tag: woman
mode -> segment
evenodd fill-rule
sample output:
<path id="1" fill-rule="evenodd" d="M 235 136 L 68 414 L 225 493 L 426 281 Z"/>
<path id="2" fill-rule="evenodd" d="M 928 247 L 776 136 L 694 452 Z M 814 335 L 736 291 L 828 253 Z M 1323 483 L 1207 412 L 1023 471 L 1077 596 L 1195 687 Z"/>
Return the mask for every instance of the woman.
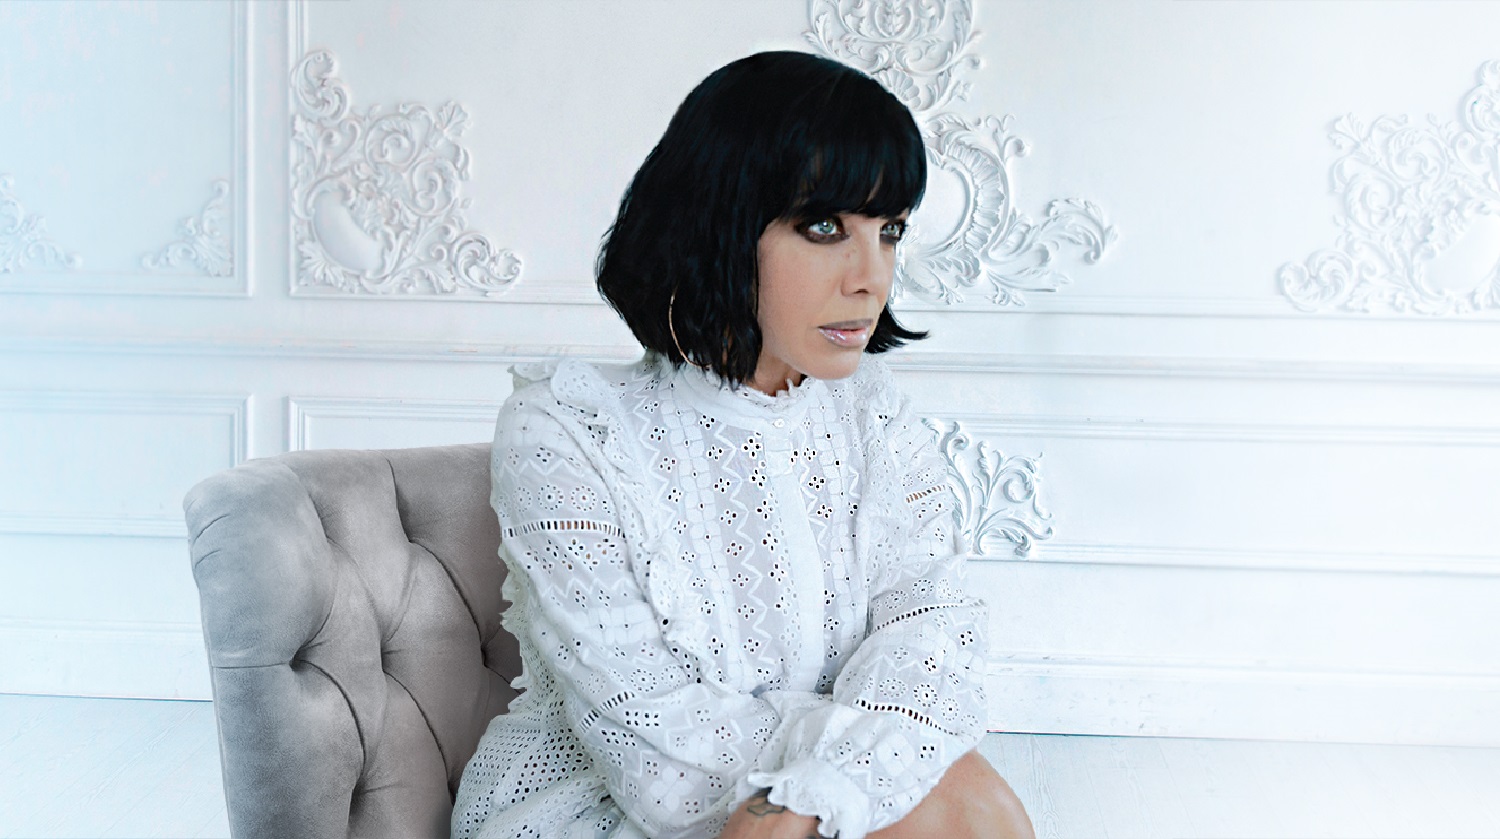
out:
<path id="1" fill-rule="evenodd" d="M 647 351 L 641 363 L 614 369 L 577 363 L 518 372 L 517 389 L 500 414 L 494 450 L 494 495 L 508 569 L 506 626 L 522 643 L 525 693 L 489 727 L 463 778 L 452 821 L 456 837 L 769 837 L 1030 836 L 1030 825 L 1012 792 L 974 749 L 983 733 L 984 605 L 962 594 L 944 462 L 874 354 L 926 335 L 901 328 L 887 308 L 897 244 L 925 185 L 925 152 L 910 112 L 874 81 L 836 62 L 797 53 L 764 53 L 734 62 L 711 75 L 688 96 L 629 187 L 598 261 L 598 286 Z"/>

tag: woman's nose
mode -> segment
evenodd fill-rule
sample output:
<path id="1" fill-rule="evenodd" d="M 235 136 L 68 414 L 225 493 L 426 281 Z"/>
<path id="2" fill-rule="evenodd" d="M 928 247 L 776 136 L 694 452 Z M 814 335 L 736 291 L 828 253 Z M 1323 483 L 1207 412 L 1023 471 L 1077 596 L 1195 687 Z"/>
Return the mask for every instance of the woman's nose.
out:
<path id="1" fill-rule="evenodd" d="M 893 278 L 894 264 L 894 249 L 885 242 L 881 234 L 884 224 L 878 220 L 866 220 L 850 238 L 844 282 L 846 295 L 863 292 L 883 294 L 888 291 Z"/>

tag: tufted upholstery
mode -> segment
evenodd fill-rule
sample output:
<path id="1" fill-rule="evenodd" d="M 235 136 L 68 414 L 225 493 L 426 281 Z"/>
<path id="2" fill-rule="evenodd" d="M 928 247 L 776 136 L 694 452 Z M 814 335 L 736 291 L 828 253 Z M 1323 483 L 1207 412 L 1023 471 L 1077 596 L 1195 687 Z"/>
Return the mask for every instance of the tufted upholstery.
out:
<path id="1" fill-rule="evenodd" d="M 211 669 L 231 833 L 236 837 L 447 837 L 452 794 L 484 728 L 515 696 L 509 685 L 520 668 L 517 644 L 499 625 L 502 575 L 497 521 L 489 505 L 489 444 L 383 451 L 311 451 L 252 461 L 213 476 L 192 488 L 184 503 Z"/>

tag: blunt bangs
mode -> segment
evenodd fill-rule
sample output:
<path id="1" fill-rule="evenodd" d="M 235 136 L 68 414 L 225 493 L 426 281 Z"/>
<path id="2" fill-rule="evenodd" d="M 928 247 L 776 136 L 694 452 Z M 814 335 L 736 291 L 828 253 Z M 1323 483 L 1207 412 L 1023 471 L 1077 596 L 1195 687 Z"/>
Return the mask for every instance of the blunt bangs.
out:
<path id="1" fill-rule="evenodd" d="M 806 126 L 804 144 L 787 150 L 802 157 L 794 177 L 792 198 L 777 218 L 785 220 L 806 220 L 844 212 L 879 218 L 892 218 L 917 207 L 923 196 L 927 175 L 925 149 L 919 132 L 906 109 L 872 79 L 852 73 L 831 86 L 827 97 L 819 101 L 804 100 L 811 113 L 791 115 Z M 790 130 L 788 139 L 793 139 L 800 132 Z"/>

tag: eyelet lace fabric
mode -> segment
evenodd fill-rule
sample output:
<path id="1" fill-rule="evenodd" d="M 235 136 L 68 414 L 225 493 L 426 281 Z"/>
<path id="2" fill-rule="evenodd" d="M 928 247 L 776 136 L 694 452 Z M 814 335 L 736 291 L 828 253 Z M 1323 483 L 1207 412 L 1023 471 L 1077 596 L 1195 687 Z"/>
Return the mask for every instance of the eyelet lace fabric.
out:
<path id="1" fill-rule="evenodd" d="M 953 554 L 953 502 L 944 463 L 879 361 L 867 358 L 849 380 L 805 382 L 776 397 L 721 387 L 709 374 L 649 358 L 633 366 L 596 367 L 576 362 L 517 371 L 517 390 L 500 413 L 494 449 L 492 502 L 502 527 L 507 627 L 521 643 L 524 694 L 492 722 L 462 778 L 452 821 L 454 837 L 714 837 L 737 806 L 759 788 L 770 788 L 770 801 L 819 818 L 822 835 L 856 839 L 904 817 L 983 734 L 984 604 L 963 594 L 961 558 Z"/>

